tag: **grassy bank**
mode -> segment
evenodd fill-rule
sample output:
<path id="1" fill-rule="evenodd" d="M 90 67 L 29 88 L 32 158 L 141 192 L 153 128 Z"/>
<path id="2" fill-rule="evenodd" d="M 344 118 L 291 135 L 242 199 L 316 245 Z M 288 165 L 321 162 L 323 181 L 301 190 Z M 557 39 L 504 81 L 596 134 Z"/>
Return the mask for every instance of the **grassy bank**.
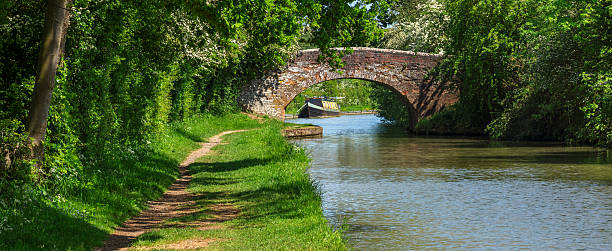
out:
<path id="1" fill-rule="evenodd" d="M 215 153 L 204 157 L 190 166 L 193 178 L 189 190 L 197 196 L 198 213 L 169 221 L 166 228 L 142 235 L 134 245 L 143 248 L 157 247 L 161 248 L 168 244 L 195 241 L 212 240 L 207 248 L 213 250 L 331 250 L 346 249 L 340 233 L 331 230 L 322 214 L 320 197 L 305 171 L 308 165 L 309 159 L 303 150 L 287 143 L 280 133 L 283 126 L 280 122 L 267 122 L 259 129 L 226 136 L 223 141 L 228 143 L 214 148 Z M 220 206 L 234 208 L 238 213 L 236 218 L 228 221 L 205 225 L 206 231 L 200 230 L 202 221 L 214 219 L 214 210 Z"/>
<path id="2" fill-rule="evenodd" d="M 217 163 L 210 159 L 208 164 L 198 164 L 192 168 L 196 171 L 215 170 L 197 175 L 222 175 L 196 179 L 193 190 L 203 194 L 208 190 L 221 190 L 222 186 L 214 185 L 240 179 L 247 181 L 264 183 L 226 184 L 237 189 L 227 194 L 242 199 L 235 204 L 242 209 L 246 218 L 232 223 L 247 226 L 257 223 L 260 227 L 251 229 L 253 234 L 260 233 L 264 236 L 271 235 L 275 231 L 286 232 L 285 228 L 296 222 L 304 223 L 292 231 L 310 230 L 307 235 L 296 234 L 293 238 L 307 245 L 305 239 L 312 238 L 318 242 L 327 237 L 340 245 L 340 237 L 332 233 L 325 224 L 319 208 L 319 199 L 304 172 L 308 160 L 302 152 L 294 149 L 280 137 L 280 122 L 269 122 L 263 125 L 240 114 L 234 114 L 221 117 L 201 116 L 170 127 L 129 158 L 109 160 L 105 163 L 86 167 L 78 184 L 70 191 L 54 192 L 50 189 L 3 181 L 0 187 L 0 250 L 33 250 L 37 249 L 68 250 L 90 249 L 102 243 L 112 229 L 140 211 L 146 201 L 158 198 L 178 175 L 177 166 L 190 152 L 198 147 L 198 143 L 220 132 L 228 130 L 266 127 L 258 132 L 251 132 L 244 138 L 237 135 L 230 138 L 232 144 L 221 148 L 223 152 L 230 151 L 232 156 L 220 155 Z M 281 227 L 268 229 L 266 225 L 292 218 Z M 211 194 L 210 200 L 220 199 Z M 232 234 L 229 238 L 239 240 Z M 227 167 L 227 173 L 221 171 Z"/>

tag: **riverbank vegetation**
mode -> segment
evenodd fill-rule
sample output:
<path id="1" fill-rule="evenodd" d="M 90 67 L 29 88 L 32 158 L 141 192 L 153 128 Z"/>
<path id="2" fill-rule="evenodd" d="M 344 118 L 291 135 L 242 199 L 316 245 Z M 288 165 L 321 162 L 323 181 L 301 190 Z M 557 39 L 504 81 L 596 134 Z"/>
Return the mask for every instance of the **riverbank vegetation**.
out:
<path id="1" fill-rule="evenodd" d="M 148 139 L 146 144 L 137 149 L 125 149 L 132 153 L 120 159 L 112 160 L 112 168 L 85 168 L 76 175 L 70 172 L 71 177 L 65 178 L 62 183 L 52 183 L 50 179 L 41 184 L 21 182 L 2 181 L 2 192 L 0 198 L 3 204 L 0 213 L 2 220 L 0 227 L 0 249 L 12 250 L 16 249 L 25 250 L 48 249 L 54 250 L 89 249 L 100 245 L 112 229 L 144 208 L 144 203 L 159 197 L 169 185 L 173 183 L 178 175 L 177 166 L 189 153 L 199 147 L 198 143 L 206 140 L 212 136 L 226 130 L 247 129 L 261 126 L 258 122 L 240 114 L 232 114 L 223 116 L 202 115 L 193 117 L 180 123 L 170 125 L 156 136 Z"/>
<path id="2" fill-rule="evenodd" d="M 236 97 L 242 85 L 289 60 L 298 48 L 298 41 L 305 42 L 320 48 L 332 65 L 340 65 L 337 54 L 329 48 L 344 46 L 367 46 L 382 34 L 376 18 L 387 8 L 384 2 L 335 0 L 331 1 L 159 1 L 19 0 L 0 2 L 0 143 L 0 249 L 75 249 L 90 248 L 127 217 L 142 209 L 144 201 L 156 198 L 176 176 L 178 161 L 196 145 L 193 141 L 201 140 L 205 132 L 249 126 L 234 126 L 229 122 L 221 122 L 207 114 L 232 114 L 238 111 Z M 308 38 L 301 37 L 308 29 Z"/>
<path id="3" fill-rule="evenodd" d="M 449 80 L 460 93 L 459 103 L 442 113 L 422 121 L 417 127 L 475 128 L 493 138 L 528 139 L 551 139 L 606 145 L 612 145 L 612 32 L 611 3 L 606 0 L 583 1 L 555 0 L 452 1 L 440 0 L 382 1 L 367 0 L 204 1 L 17 0 L 0 2 L 0 206 L 0 249 L 79 249 L 92 247 L 114 226 L 143 207 L 144 201 L 158 197 L 177 175 L 177 162 L 206 136 L 223 129 L 256 127 L 255 122 L 246 122 L 237 114 L 219 119 L 210 115 L 235 114 L 238 110 L 236 99 L 241 86 L 282 65 L 302 46 L 318 47 L 332 66 L 342 67 L 340 59 L 345 50 L 333 51 L 332 47 L 375 46 L 446 54 L 445 59 L 435 73 L 439 81 Z M 405 111 L 381 94 L 382 101 L 363 98 L 363 103 L 349 103 L 345 107 L 379 104 L 376 108 L 391 121 L 401 121 Z M 361 87 L 336 91 L 354 91 L 357 97 L 372 89 L 365 84 Z M 244 184 L 244 191 L 265 185 Z M 382 27 L 390 27 L 384 40 Z M 311 190 L 294 190 L 311 195 Z"/>
<path id="4" fill-rule="evenodd" d="M 189 167 L 194 177 L 189 189 L 199 198 L 196 203 L 202 208 L 190 216 L 169 220 L 167 224 L 180 227 L 168 227 L 142 235 L 137 242 L 137 246 L 159 245 L 170 242 L 179 242 L 184 239 L 202 238 L 216 240 L 232 239 L 231 242 L 218 241 L 214 246 L 229 248 L 248 248 L 252 249 L 290 246 L 297 248 L 315 247 L 338 249 L 344 246 L 340 233 L 332 231 L 322 214 L 319 194 L 305 172 L 309 161 L 304 151 L 289 144 L 280 133 L 285 124 L 271 119 L 261 123 L 240 113 L 221 116 L 196 116 L 177 124 L 172 125 L 136 154 L 136 158 L 124 160 L 116 164 L 112 170 L 84 172 L 81 177 L 85 182 L 71 191 L 52 195 L 30 185 L 7 190 L 1 195 L 8 208 L 1 211 L 3 217 L 0 249 L 18 249 L 22 250 L 45 249 L 59 250 L 78 249 L 91 249 L 100 245 L 112 229 L 144 208 L 144 202 L 157 198 L 178 177 L 177 166 L 191 151 L 199 147 L 199 143 L 222 131 L 244 129 L 256 129 L 252 131 L 226 137 L 229 144 L 220 146 L 215 150 L 216 154 L 209 156 Z M 191 222 L 206 217 L 207 206 L 221 203 L 237 207 L 240 217 L 205 231 L 200 231 L 193 227 L 185 227 Z"/>
<path id="5" fill-rule="evenodd" d="M 542 139 L 586 143 L 611 146 L 612 141 L 612 4 L 606 0 L 584 1 L 560 0 L 536 1 L 505 0 L 501 1 L 477 1 L 415 0 L 397 2 L 395 8 L 399 14 L 391 18 L 396 24 L 386 34 L 382 47 L 434 53 L 443 52 L 446 56 L 435 75 L 440 76 L 439 81 L 451 80 L 454 85 L 450 86 L 460 92 L 460 99 L 458 103 L 444 112 L 421 121 L 416 129 L 444 128 L 448 132 L 476 129 L 482 133 L 496 139 Z M 392 111 L 388 116 L 390 120 L 401 119 L 403 115 Z M 396 105 L 383 103 L 380 111 L 392 110 Z"/>

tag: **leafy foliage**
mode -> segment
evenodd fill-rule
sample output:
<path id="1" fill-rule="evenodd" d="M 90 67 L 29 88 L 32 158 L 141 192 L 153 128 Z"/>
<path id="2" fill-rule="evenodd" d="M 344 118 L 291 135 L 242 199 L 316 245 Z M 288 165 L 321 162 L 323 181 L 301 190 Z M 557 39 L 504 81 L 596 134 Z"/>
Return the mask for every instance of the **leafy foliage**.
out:
<path id="1" fill-rule="evenodd" d="M 452 79 L 460 93 L 460 101 L 450 110 L 441 115 L 422 121 L 420 128 L 453 128 L 457 131 L 478 128 L 494 138 L 527 139 L 551 139 L 607 145 L 611 143 L 610 133 L 612 124 L 610 103 L 612 88 L 610 81 L 611 57 L 611 2 L 604 0 L 585 1 L 563 0 L 533 1 L 505 0 L 501 1 L 477 1 L 469 0 L 443 1 L 411 1 L 397 4 L 398 12 L 394 20 L 396 25 L 385 39 L 383 46 L 404 49 L 413 49 L 432 52 L 445 51 L 445 59 L 437 70 L 443 73 L 446 79 Z M 419 23 L 427 24 L 432 22 L 440 25 L 426 26 L 428 30 L 424 31 Z M 426 21 L 421 20 L 431 13 L 441 13 Z M 428 39 L 428 34 L 437 34 L 437 39 Z M 405 8 L 408 4 L 418 8 Z M 382 110 L 391 109 L 383 105 Z M 414 34 L 411 38 L 407 34 Z"/>
<path id="2" fill-rule="evenodd" d="M 375 107 L 378 112 L 378 116 L 382 118 L 385 123 L 392 124 L 407 128 L 414 128 L 414 119 L 416 115 L 414 109 L 411 104 L 406 104 L 400 96 L 400 94 L 388 87 L 380 85 L 374 88 L 370 94 L 370 96 L 374 101 Z"/>
<path id="3" fill-rule="evenodd" d="M 515 53 L 524 65 L 518 85 L 506 98 L 503 113 L 488 126 L 488 131 L 494 136 L 500 138 L 543 138 L 594 143 L 604 145 L 610 145 L 610 97 L 612 86 L 606 76 L 610 76 L 610 62 L 609 51 L 612 40 L 608 34 L 610 30 L 610 3 L 605 1 L 582 2 L 576 1 L 551 1 L 544 5 L 540 5 L 536 2 L 528 2 L 529 14 L 526 24 L 521 27 L 522 45 Z"/>
<path id="4" fill-rule="evenodd" d="M 75 0 L 70 7 L 71 22 L 67 35 L 64 58 L 52 106 L 49 127 L 48 160 L 69 161 L 63 164 L 67 169 L 58 173 L 77 172 L 82 161 L 86 167 L 110 168 L 113 162 L 128 158 L 144 146 L 149 138 L 163 130 L 169 122 L 184 120 L 198 113 L 207 112 L 219 114 L 236 111 L 236 97 L 241 85 L 286 62 L 297 50 L 298 41 L 306 29 L 311 30 L 311 41 L 326 50 L 335 46 L 366 44 L 376 39 L 381 32 L 375 19 L 385 5 L 379 1 L 280 1 L 160 1 L 132 2 Z M 6 16 L 0 25 L 1 39 L 0 74 L 2 87 L 0 103 L 5 107 L 0 115 L 3 120 L 25 122 L 30 99 L 44 12 L 44 1 L 25 0 L 8 3 Z M 330 52 L 331 60 L 339 59 Z M 46 171 L 56 170 L 53 166 Z"/>
<path id="5" fill-rule="evenodd" d="M 385 48 L 389 48 L 412 51 L 432 53 L 443 53 L 443 47 L 447 41 L 441 28 L 448 20 L 448 16 L 445 15 L 443 5 L 437 0 L 412 0 L 408 1 L 395 1 L 393 5 L 396 14 L 389 17 L 391 25 L 386 31 L 384 37 L 379 46 Z"/>
<path id="6" fill-rule="evenodd" d="M 99 236 L 101 231 L 88 225 L 90 221 L 107 228 L 135 211 L 148 199 L 154 198 L 171 179 L 176 166 L 174 158 L 168 162 L 166 156 L 151 156 L 152 150 L 161 151 L 155 144 L 173 125 L 203 114 L 225 114 L 237 111 L 236 97 L 242 85 L 283 64 L 292 57 L 303 34 L 309 29 L 314 35 L 306 39 L 326 50 L 335 46 L 364 45 L 376 39 L 381 33 L 375 18 L 384 5 L 383 1 L 310 0 L 306 1 L 284 0 L 255 1 L 247 0 L 212 1 L 197 0 L 181 1 L 160 1 L 73 0 L 69 6 L 70 22 L 51 106 L 45 146 L 45 160 L 39 171 L 29 163 L 21 160 L 28 141 L 23 125 L 28 115 L 44 19 L 46 1 L 38 0 L 0 1 L 0 149 L 3 159 L 0 169 L 0 213 L 11 215 L 10 228 L 29 221 L 28 233 L 35 233 L 36 228 L 58 218 L 76 228 L 89 226 L 86 232 Z M 52 203 L 59 196 L 75 203 L 109 203 L 111 208 L 99 209 L 105 220 L 67 215 Z M 46 246 L 52 249 L 83 248 L 71 244 L 63 246 Z M 31 248 L 41 248 L 47 243 L 31 236 L 36 241 Z M 31 220 L 36 214 L 55 212 L 35 221 Z M 121 201 L 133 192 L 137 194 L 133 200 Z M 158 164 L 140 163 L 144 160 L 160 160 Z M 14 202 L 18 197 L 20 201 L 36 201 L 27 205 Z M 19 212 L 19 207 L 30 209 L 30 213 Z M 125 212 L 118 216 L 104 210 Z M 83 241 L 83 246 L 92 247 L 91 241 Z M 328 54 L 330 61 L 337 59 L 332 52 Z M 147 176 L 146 182 L 139 183 L 140 176 Z M 0 232 L 8 225 L 0 221 Z M 366 8 L 364 4 L 373 4 L 374 8 Z M 216 127 L 210 124 L 200 124 L 204 127 Z"/>

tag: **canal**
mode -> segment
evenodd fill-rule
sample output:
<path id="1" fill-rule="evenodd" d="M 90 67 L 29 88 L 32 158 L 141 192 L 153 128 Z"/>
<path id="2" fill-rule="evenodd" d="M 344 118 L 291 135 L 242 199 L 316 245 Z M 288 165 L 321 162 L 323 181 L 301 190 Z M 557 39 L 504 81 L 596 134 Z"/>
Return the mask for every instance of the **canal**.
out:
<path id="1" fill-rule="evenodd" d="M 293 119 L 286 122 L 315 124 L 324 127 L 324 137 L 315 139 L 303 139 L 294 141 L 308 150 L 313 160 L 309 173 L 321 189 L 324 213 L 333 226 L 343 226 L 350 245 L 358 250 L 469 249 L 533 249 L 540 250 L 561 249 L 612 250 L 612 160 L 603 150 L 590 147 L 565 147 L 557 143 L 539 143 L 495 142 L 479 139 L 411 136 L 396 128 L 386 127 L 375 115 L 356 115 L 322 119 Z"/>

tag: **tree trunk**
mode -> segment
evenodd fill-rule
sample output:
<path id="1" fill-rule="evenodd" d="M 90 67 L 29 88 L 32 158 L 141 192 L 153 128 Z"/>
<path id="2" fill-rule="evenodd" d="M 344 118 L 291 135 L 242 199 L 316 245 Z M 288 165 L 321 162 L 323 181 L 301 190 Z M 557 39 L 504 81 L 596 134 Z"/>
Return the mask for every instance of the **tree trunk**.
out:
<path id="1" fill-rule="evenodd" d="M 30 138 L 32 138 L 31 154 L 33 159 L 39 160 L 37 166 L 41 165 L 44 158 L 44 148 L 42 144 L 45 137 L 50 104 L 55 81 L 56 74 L 63 50 L 65 35 L 69 22 L 69 13 L 67 9 L 67 5 L 71 0 L 48 0 L 47 5 L 46 15 L 40 52 L 38 61 L 36 78 L 32 100 L 27 122 L 27 127 Z"/>

